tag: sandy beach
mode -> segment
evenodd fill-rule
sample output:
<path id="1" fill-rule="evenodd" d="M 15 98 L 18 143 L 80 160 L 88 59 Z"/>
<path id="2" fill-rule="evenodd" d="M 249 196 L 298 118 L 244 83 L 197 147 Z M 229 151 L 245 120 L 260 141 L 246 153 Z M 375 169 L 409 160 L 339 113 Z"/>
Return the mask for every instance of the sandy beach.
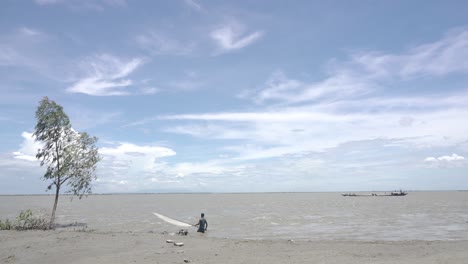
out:
<path id="1" fill-rule="evenodd" d="M 397 242 L 385 241 L 299 241 L 277 240 L 247 240 L 212 238 L 193 232 L 186 236 L 181 236 L 170 233 L 135 233 L 131 232 L 65 231 L 0 231 L 0 263 L 120 263 L 185 263 L 185 259 L 191 263 L 371 263 L 452 263 L 466 263 L 468 259 L 468 241 L 401 241 Z M 165 242 L 171 240 L 184 243 L 181 247 Z"/>

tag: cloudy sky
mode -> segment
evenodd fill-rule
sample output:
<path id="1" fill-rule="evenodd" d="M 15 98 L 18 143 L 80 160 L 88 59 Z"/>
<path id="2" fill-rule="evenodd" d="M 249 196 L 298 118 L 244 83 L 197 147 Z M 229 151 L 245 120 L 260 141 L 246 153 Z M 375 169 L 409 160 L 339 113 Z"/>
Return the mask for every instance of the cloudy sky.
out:
<path id="1" fill-rule="evenodd" d="M 75 130 L 85 131 L 99 138 L 100 153 L 103 157 L 98 169 L 94 192 L 233 192 L 390 190 L 398 189 L 425 190 L 468 189 L 468 21 L 466 1 L 220 1 L 194 0 L 142 1 L 111 0 L 5 0 L 0 5 L 0 194 L 44 193 L 48 184 L 40 179 L 44 171 L 34 157 L 39 145 L 31 137 L 36 121 L 33 113 L 42 97 L 47 96 L 64 107 Z"/>

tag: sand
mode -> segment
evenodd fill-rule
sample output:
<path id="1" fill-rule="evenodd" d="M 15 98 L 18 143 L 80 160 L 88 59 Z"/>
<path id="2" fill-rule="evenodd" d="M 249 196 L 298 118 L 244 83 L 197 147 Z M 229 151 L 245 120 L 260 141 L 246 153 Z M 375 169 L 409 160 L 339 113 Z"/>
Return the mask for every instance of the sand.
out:
<path id="1" fill-rule="evenodd" d="M 413 263 L 452 263 L 468 264 L 468 241 L 402 241 L 398 242 L 384 241 L 299 241 L 277 240 L 245 240 L 210 238 L 203 234 L 191 233 L 187 236 L 163 233 L 106 232 L 91 231 L 53 230 L 55 231 L 0 231 L 0 263 L 116 263 L 183 263 L 187 260 L 191 263 L 335 263 Z M 178 247 L 166 242 L 168 239 L 184 243 L 184 246 Z"/>

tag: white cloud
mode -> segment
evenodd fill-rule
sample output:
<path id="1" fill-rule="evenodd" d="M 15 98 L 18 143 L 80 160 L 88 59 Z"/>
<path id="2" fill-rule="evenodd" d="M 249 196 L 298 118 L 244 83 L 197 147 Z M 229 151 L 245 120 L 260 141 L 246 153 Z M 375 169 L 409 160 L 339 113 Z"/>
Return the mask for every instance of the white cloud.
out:
<path id="1" fill-rule="evenodd" d="M 194 175 L 202 173 L 203 174 L 216 174 L 218 175 L 232 169 L 230 169 L 214 161 L 209 161 L 211 162 L 198 163 L 184 162 L 175 164 L 167 169 L 167 173 L 169 173 L 177 177 L 186 177 L 194 174 Z"/>
<path id="2" fill-rule="evenodd" d="M 183 165 L 172 168 L 159 159 L 176 155 L 175 151 L 168 148 L 148 145 L 138 145 L 130 143 L 119 143 L 112 147 L 105 147 L 99 148 L 99 153 L 105 158 L 98 165 L 98 180 L 96 184 L 97 189 L 101 191 L 116 191 L 120 192 L 137 191 L 150 187 L 157 188 L 163 183 L 170 187 L 178 182 L 173 180 L 182 175 L 189 175 L 187 169 L 191 165 Z M 43 173 L 35 156 L 41 144 L 35 141 L 32 133 L 24 132 L 22 134 L 23 141 L 20 145 L 19 149 L 11 154 L 12 159 L 6 159 L 0 156 L 0 167 L 10 171 L 27 171 L 29 174 L 34 175 L 39 171 Z M 195 167 L 199 167 L 198 171 L 203 170 L 201 165 L 192 165 Z M 163 172 L 166 176 L 160 177 Z"/>
<path id="3" fill-rule="evenodd" d="M 172 156 L 176 154 L 173 150 L 163 147 L 155 146 L 139 146 L 134 144 L 128 143 L 120 143 L 119 146 L 113 148 L 109 147 L 103 147 L 99 149 L 99 153 L 103 155 L 111 156 L 115 157 L 130 156 L 148 156 L 151 158 L 158 158 L 163 157 Z"/>
<path id="4" fill-rule="evenodd" d="M 448 156 L 448 155 L 437 157 L 428 157 L 424 159 L 424 162 L 430 166 L 431 167 L 454 167 L 459 166 L 465 163 L 465 159 L 464 157 L 454 153 L 452 155 Z"/>
<path id="5" fill-rule="evenodd" d="M 21 136 L 23 137 L 23 141 L 20 145 L 20 149 L 14 152 L 13 153 L 14 158 L 17 159 L 29 161 L 37 161 L 36 156 L 38 150 L 42 147 L 40 143 L 35 141 L 35 140 L 32 133 L 24 132 L 22 132 Z"/>
<path id="6" fill-rule="evenodd" d="M 171 149 L 163 147 L 151 145 L 139 145 L 131 143 L 118 143 L 113 146 L 99 148 L 99 153 L 103 156 L 103 160 L 98 165 L 98 181 L 101 191 L 117 191 L 124 192 L 141 190 L 153 186 L 149 178 L 158 178 L 161 171 L 165 166 L 164 158 L 176 155 L 175 151 Z"/>
<path id="7" fill-rule="evenodd" d="M 106 164 L 102 169 L 107 171 L 111 171 L 111 174 L 118 175 L 119 171 L 123 170 L 127 172 L 129 176 L 133 175 L 138 177 L 138 173 L 155 173 L 159 165 L 156 163 L 156 159 L 177 155 L 172 149 L 156 146 L 141 146 L 130 143 L 119 143 L 119 145 L 115 147 L 101 147 L 98 152 L 104 156 L 104 164 Z"/>
<path id="8" fill-rule="evenodd" d="M 217 54 L 231 51 L 241 49 L 253 43 L 258 40 L 263 36 L 263 32 L 257 31 L 250 33 L 246 33 L 245 26 L 236 22 L 231 22 L 231 23 L 223 25 L 219 27 L 211 32 L 211 38 L 215 41 L 219 48 Z"/>
<path id="9" fill-rule="evenodd" d="M 120 143 L 113 147 L 104 147 L 99 149 L 99 153 L 105 158 L 98 166 L 99 189 L 105 191 L 118 191 L 123 192 L 167 188 L 171 189 L 178 188 L 198 188 L 202 178 L 211 178 L 222 177 L 226 175 L 237 175 L 242 174 L 245 169 L 244 165 L 231 165 L 229 159 L 215 160 L 211 160 L 204 162 L 192 162 L 168 163 L 163 159 L 176 155 L 176 152 L 171 149 L 158 146 L 138 145 L 130 143 Z"/>
<path id="10" fill-rule="evenodd" d="M 438 158 L 438 160 L 445 161 L 457 161 L 464 160 L 465 158 L 456 154 L 452 154 L 451 156 L 442 156 Z"/>
<path id="11" fill-rule="evenodd" d="M 428 157 L 424 160 L 427 162 L 442 161 L 452 162 L 453 161 L 460 161 L 465 159 L 464 157 L 454 153 L 450 156 L 441 156 L 437 158 L 435 157 Z"/>
<path id="12" fill-rule="evenodd" d="M 365 116 L 353 115 L 338 115 L 308 111 L 299 111 L 285 110 L 283 111 L 259 112 L 248 112 L 216 113 L 194 114 L 171 115 L 158 117 L 159 119 L 166 120 L 176 119 L 183 120 L 194 120 L 217 121 L 247 122 L 281 122 L 288 123 L 318 121 L 336 121 L 340 120 L 344 121 L 348 120 L 352 121 L 352 120 L 356 121 Z"/>
<path id="13" fill-rule="evenodd" d="M 165 158 L 176 155 L 175 151 L 168 148 L 156 146 L 138 145 L 130 143 L 120 143 L 114 147 L 104 147 L 99 149 L 99 153 L 104 157 L 103 161 L 98 165 L 98 190 L 108 192 L 126 192 L 146 190 L 165 190 L 163 189 L 192 191 L 197 189 L 200 191 L 199 187 L 204 178 L 212 178 L 223 177 L 227 175 L 241 175 L 245 169 L 245 166 L 239 165 L 230 165 L 228 160 L 224 159 L 222 163 L 218 160 L 212 160 L 204 162 L 191 162 L 169 163 L 164 160 Z"/>
<path id="14" fill-rule="evenodd" d="M 402 109 L 398 111 L 375 111 L 367 110 L 364 102 L 358 103 L 363 106 L 360 112 L 349 113 L 333 112 L 334 108 L 299 107 L 279 109 L 275 111 L 232 113 L 215 113 L 162 116 L 157 119 L 188 120 L 201 122 L 188 125 L 178 125 L 166 128 L 166 132 L 185 134 L 208 139 L 229 139 L 244 140 L 249 147 L 242 145 L 229 149 L 242 159 L 251 159 L 273 157 L 310 151 L 321 151 L 346 142 L 373 139 L 377 138 L 398 139 L 401 146 L 411 146 L 421 148 L 425 148 L 437 146 L 452 146 L 467 140 L 468 126 L 463 120 L 464 116 L 468 114 L 468 108 L 462 105 L 462 98 L 454 110 L 450 100 L 439 99 L 443 102 L 447 102 L 439 108 L 415 112 L 410 109 Z M 409 115 L 412 119 L 411 126 L 401 126 L 402 118 Z M 148 119 L 135 125 L 139 125 L 156 120 Z M 420 103 L 427 104 L 422 96 Z M 391 103 L 399 102 L 396 98 Z M 418 104 L 412 106 L 418 109 Z M 385 105 L 391 109 L 392 105 Z M 384 105 L 385 101 L 379 103 Z"/>
<path id="15" fill-rule="evenodd" d="M 133 81 L 127 77 L 140 66 L 144 61 L 140 58 L 134 58 L 126 61 L 107 54 L 103 54 L 97 56 L 91 57 L 82 61 L 81 66 L 86 75 L 76 82 L 71 86 L 67 88 L 67 91 L 73 93 L 82 93 L 95 96 L 104 96 L 127 95 L 129 92 L 123 89 L 133 84 Z"/>

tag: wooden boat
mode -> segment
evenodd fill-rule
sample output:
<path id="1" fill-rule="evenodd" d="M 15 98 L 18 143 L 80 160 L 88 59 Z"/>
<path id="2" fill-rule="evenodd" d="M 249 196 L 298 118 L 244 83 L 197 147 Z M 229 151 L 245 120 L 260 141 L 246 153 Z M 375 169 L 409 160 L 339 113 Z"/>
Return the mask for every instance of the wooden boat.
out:
<path id="1" fill-rule="evenodd" d="M 341 194 L 343 196 L 350 197 L 354 197 L 371 196 L 404 196 L 408 194 L 408 193 L 401 190 L 399 191 L 394 191 L 389 194 L 378 194 L 374 193 L 370 194 L 357 194 L 353 193 Z"/>

